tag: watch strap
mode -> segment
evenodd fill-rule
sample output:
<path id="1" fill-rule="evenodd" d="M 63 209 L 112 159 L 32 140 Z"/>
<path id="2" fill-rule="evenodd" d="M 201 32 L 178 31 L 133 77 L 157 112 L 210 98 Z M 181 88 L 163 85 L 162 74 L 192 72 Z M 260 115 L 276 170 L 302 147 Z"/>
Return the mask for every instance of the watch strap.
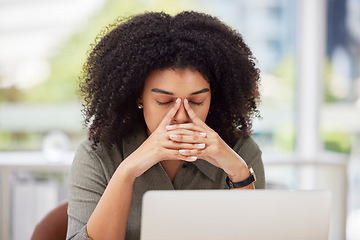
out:
<path id="1" fill-rule="evenodd" d="M 250 176 L 244 180 L 239 182 L 234 182 L 230 181 L 229 177 L 227 175 L 226 180 L 227 185 L 231 188 L 241 188 L 246 186 L 256 181 L 256 178 L 253 170 L 250 166 L 249 168 Z"/>

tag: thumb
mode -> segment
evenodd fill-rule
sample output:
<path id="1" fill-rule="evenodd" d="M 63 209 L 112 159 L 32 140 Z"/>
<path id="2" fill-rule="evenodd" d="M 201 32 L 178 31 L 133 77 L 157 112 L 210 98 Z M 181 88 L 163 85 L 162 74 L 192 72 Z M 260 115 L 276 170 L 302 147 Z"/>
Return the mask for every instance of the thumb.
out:
<path id="1" fill-rule="evenodd" d="M 174 117 L 178 110 L 180 106 L 181 99 L 179 98 L 177 98 L 175 104 L 173 106 L 165 116 L 164 118 L 159 125 L 159 127 L 163 127 L 164 128 L 168 125 L 169 125 L 173 117 Z"/>

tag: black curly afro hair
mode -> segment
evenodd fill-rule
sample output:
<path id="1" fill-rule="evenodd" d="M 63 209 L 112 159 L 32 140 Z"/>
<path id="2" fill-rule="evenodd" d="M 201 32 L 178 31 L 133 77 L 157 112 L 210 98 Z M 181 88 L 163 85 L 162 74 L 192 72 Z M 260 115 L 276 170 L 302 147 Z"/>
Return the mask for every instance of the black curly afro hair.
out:
<path id="1" fill-rule="evenodd" d="M 84 74 L 80 79 L 80 94 L 84 99 L 84 106 L 85 124 L 89 129 L 89 139 L 94 140 L 94 148 L 100 142 L 108 148 L 130 134 L 135 127 L 145 123 L 142 113 L 137 107 L 137 100 L 142 92 L 144 81 L 150 72 L 156 69 L 189 67 L 200 72 L 210 84 L 211 92 L 211 103 L 206 124 L 219 134 L 231 147 L 241 135 L 245 137 L 251 136 L 252 118 L 259 116 L 257 106 L 259 102 L 259 70 L 255 65 L 256 61 L 248 47 L 244 42 L 240 34 L 225 25 L 218 19 L 205 14 L 194 12 L 183 12 L 173 16 L 164 13 L 151 12 L 134 16 L 124 20 L 118 20 L 104 31 L 97 39 L 83 67 Z"/>

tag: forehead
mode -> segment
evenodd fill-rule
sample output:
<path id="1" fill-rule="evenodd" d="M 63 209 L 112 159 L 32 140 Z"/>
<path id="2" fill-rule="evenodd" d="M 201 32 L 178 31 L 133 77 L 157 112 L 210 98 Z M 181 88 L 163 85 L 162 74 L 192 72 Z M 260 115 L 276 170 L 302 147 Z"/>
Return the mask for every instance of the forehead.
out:
<path id="1" fill-rule="evenodd" d="M 175 93 L 187 91 L 192 92 L 206 88 L 210 88 L 209 83 L 205 79 L 200 72 L 186 68 L 182 69 L 176 68 L 174 69 L 170 68 L 165 69 L 155 70 L 149 74 L 145 81 L 144 89 L 150 90 L 154 88 L 158 88 Z"/>

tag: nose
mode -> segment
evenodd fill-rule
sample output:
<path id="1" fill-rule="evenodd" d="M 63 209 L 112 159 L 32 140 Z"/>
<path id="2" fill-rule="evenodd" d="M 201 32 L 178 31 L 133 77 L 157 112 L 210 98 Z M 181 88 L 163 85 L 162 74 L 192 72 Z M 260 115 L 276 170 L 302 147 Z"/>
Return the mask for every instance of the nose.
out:
<path id="1" fill-rule="evenodd" d="M 182 101 L 180 106 L 177 112 L 173 118 L 173 121 L 178 124 L 183 123 L 188 123 L 190 118 L 189 117 L 187 112 L 184 106 L 184 102 Z"/>

